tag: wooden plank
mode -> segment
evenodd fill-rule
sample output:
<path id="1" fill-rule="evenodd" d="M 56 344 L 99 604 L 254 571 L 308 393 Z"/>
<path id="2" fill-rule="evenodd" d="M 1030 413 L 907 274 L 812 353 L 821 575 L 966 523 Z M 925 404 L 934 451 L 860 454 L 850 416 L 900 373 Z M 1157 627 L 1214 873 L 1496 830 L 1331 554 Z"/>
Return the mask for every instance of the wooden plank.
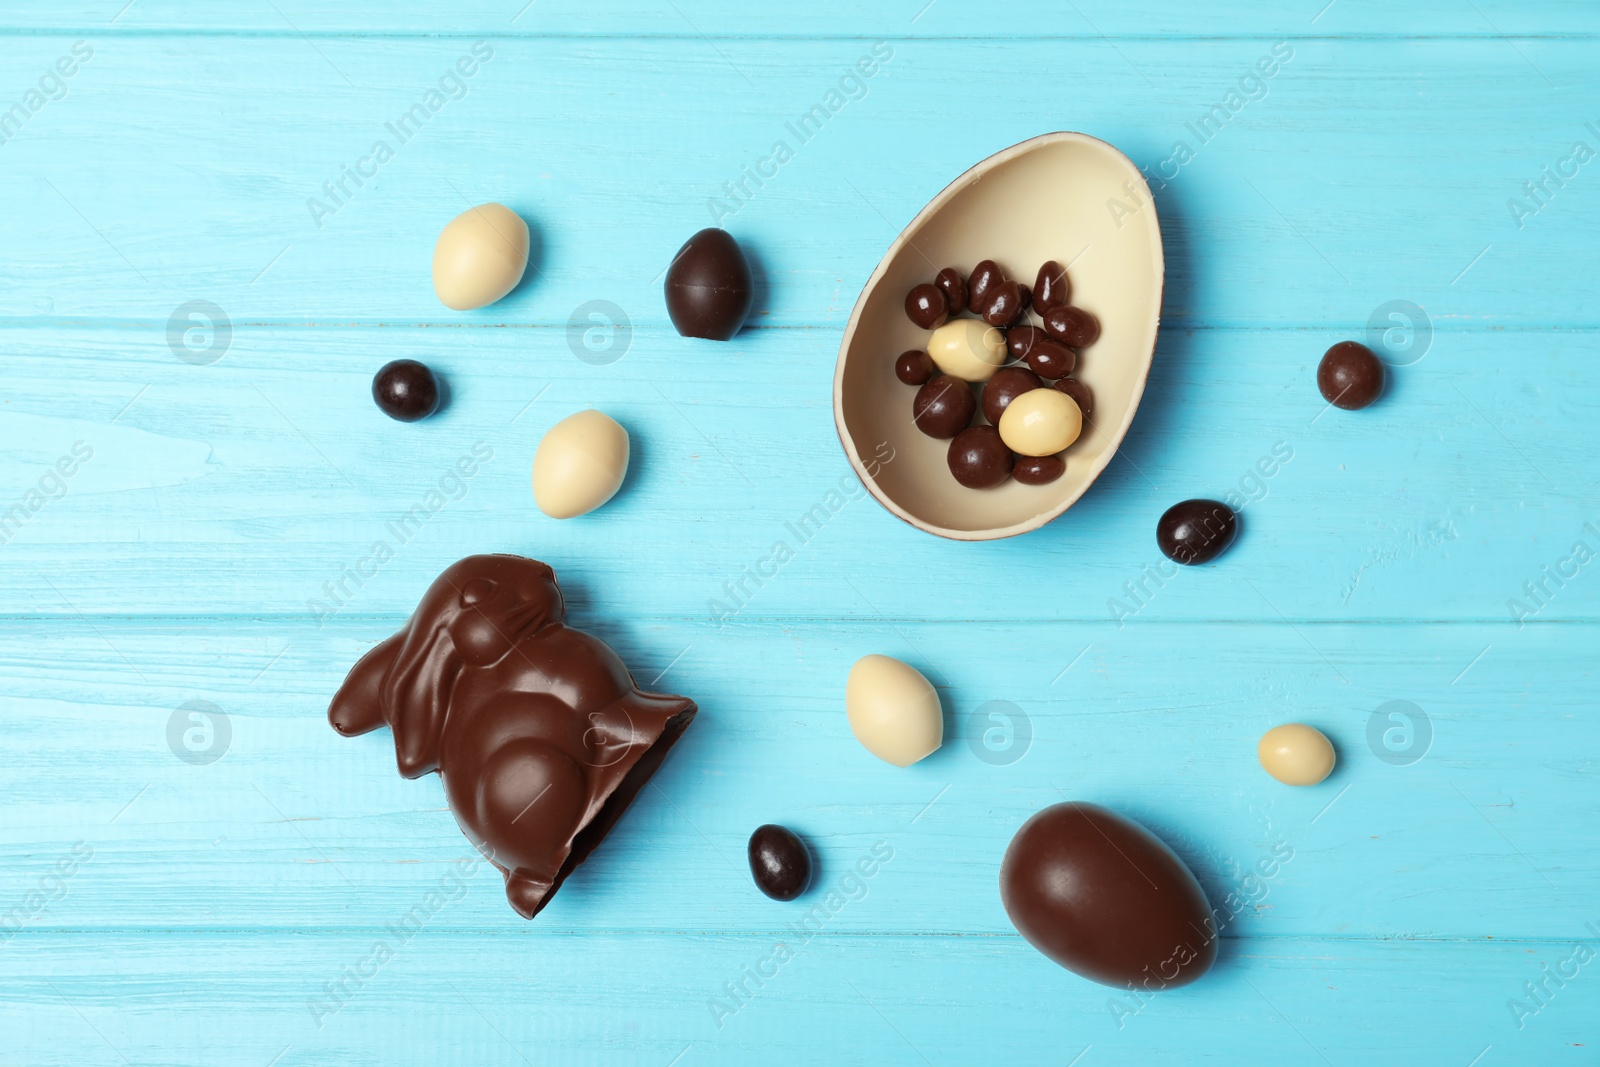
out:
<path id="1" fill-rule="evenodd" d="M 1592 828 L 1600 814 L 1596 772 L 1595 625 L 1540 625 L 1519 636 L 1494 626 L 1160 625 L 858 623 L 738 629 L 711 638 L 682 623 L 621 621 L 581 608 L 572 621 L 609 639 L 644 682 L 695 697 L 701 717 L 627 818 L 534 925 L 533 930 L 764 930 L 803 914 L 884 842 L 893 854 L 872 881 L 871 902 L 834 918 L 834 931 L 1002 933 L 1009 929 L 995 892 L 998 863 L 1011 834 L 1034 811 L 1069 796 L 1109 804 L 1155 827 L 1198 871 L 1230 935 L 1575 938 L 1593 914 L 1600 878 Z M 472 854 L 447 813 L 438 779 L 400 780 L 387 734 L 343 740 L 325 722 L 327 700 L 359 653 L 393 629 L 393 620 L 339 619 L 325 626 L 237 619 L 138 621 L 11 621 L 0 627 L 9 758 L 0 770 L 7 815 L 0 827 L 0 914 L 22 905 L 29 929 L 379 926 Z M 929 673 L 945 699 L 947 743 L 935 756 L 904 771 L 875 761 L 850 738 L 841 696 L 849 664 L 868 651 L 901 656 Z M 802 907 L 779 908 L 752 888 L 743 853 L 750 831 L 774 820 L 806 833 L 820 855 L 819 887 Z M 1272 724 L 1299 719 L 1325 729 L 1342 755 L 1337 774 L 1319 788 L 1293 789 L 1270 780 L 1255 762 L 1256 739 Z M 483 930 L 523 929 L 486 871 L 450 919 Z M 80 839 L 92 852 L 58 904 L 28 913 L 27 896 Z M 1411 701 L 1410 722 L 1377 711 L 1394 700 Z M 191 717 L 193 700 L 210 702 L 209 720 Z"/>
<path id="2" fill-rule="evenodd" d="M 830 0 L 794 7 L 736 3 L 732 0 L 675 0 L 671 5 L 625 0 L 598 9 L 579 0 L 539 0 L 535 3 L 464 0 L 444 8 L 411 7 L 369 0 L 330 5 L 310 0 L 277 0 L 271 5 L 193 6 L 178 0 L 81 0 L 13 0 L 0 15 L 0 29 L 56 30 L 73 29 L 102 36 L 157 32 L 340 35 L 496 35 L 669 36 L 696 40 L 751 36 L 920 36 L 963 39 L 1003 36 L 1023 40 L 1062 36 L 1100 41 L 1102 37 L 1429 36 L 1572 35 L 1600 31 L 1594 8 L 1577 0 L 1481 0 L 1468 6 L 1437 0 L 1395 5 L 1373 0 L 1287 5 L 1260 0 L 1228 0 L 1203 7 L 1174 8 L 1157 0 L 1085 0 L 1066 5 L 1032 5 L 1015 0 L 978 4 L 956 0 L 920 0 L 865 6 Z"/>
<path id="3" fill-rule="evenodd" d="M 95 456 L 14 528 L 0 552 L 6 614 L 292 615 L 309 620 L 330 610 L 403 616 L 442 566 L 474 551 L 515 551 L 550 560 L 580 603 L 608 615 L 674 616 L 701 633 L 766 618 L 1077 619 L 1129 625 L 1158 619 L 1468 619 L 1506 623 L 1600 618 L 1600 590 L 1573 545 L 1600 551 L 1600 511 L 1587 450 L 1573 447 L 1600 418 L 1600 393 L 1586 372 L 1600 355 L 1596 332 L 1440 332 L 1427 359 L 1394 370 L 1389 397 L 1364 413 L 1330 411 L 1314 388 L 1315 360 L 1340 334 L 1328 331 L 1165 331 L 1146 398 L 1123 451 L 1085 500 L 1043 531 L 1001 543 L 943 544 L 897 522 L 854 483 L 833 430 L 829 387 L 836 337 L 834 331 L 755 331 L 726 346 L 686 343 L 668 331 L 638 329 L 621 361 L 597 367 L 575 357 L 565 330 L 294 329 L 239 327 L 221 361 L 197 367 L 175 358 L 159 328 L 5 330 L 5 508 L 37 487 L 80 440 Z M 558 523 L 535 510 L 527 477 L 538 437 L 560 417 L 593 405 L 619 417 L 634 438 L 633 472 L 621 495 L 592 517 Z M 1195 494 L 1229 498 L 1242 508 L 1244 535 L 1221 563 L 1181 572 L 1154 548 L 1154 523 L 1168 505 Z M 421 356 L 447 376 L 454 398 L 444 414 L 410 427 L 386 420 L 369 401 L 370 375 L 398 356 Z M 905 579 L 906 569 L 959 576 L 934 587 Z M 796 554 L 774 575 L 777 542 Z M 938 451 L 941 444 L 912 435 L 907 445 Z"/>
<path id="4" fill-rule="evenodd" d="M 1304 41 L 1273 55 L 1271 40 L 1195 41 L 892 41 L 893 58 L 879 64 L 868 41 L 513 39 L 483 45 L 495 58 L 478 63 L 472 40 L 153 36 L 107 40 L 1 147 L 0 196 L 15 206 L 0 275 L 0 317 L 54 322 L 63 317 L 163 322 L 195 299 L 218 303 L 234 321 L 563 324 L 589 300 L 613 301 L 637 324 L 665 324 L 658 279 L 687 235 L 720 220 L 760 262 L 757 325 L 841 327 L 863 282 L 900 226 L 955 175 L 997 149 L 1049 129 L 1079 128 L 1111 140 L 1166 184 L 1156 195 L 1168 246 L 1167 321 L 1173 325 L 1331 325 L 1357 330 L 1391 300 L 1420 304 L 1435 323 L 1593 327 L 1598 323 L 1586 280 L 1600 264 L 1593 241 L 1600 205 L 1573 144 L 1600 151 L 1599 73 L 1589 40 Z M 494 309 L 470 317 L 447 312 L 432 295 L 427 263 L 440 226 L 472 203 L 501 198 L 530 218 L 539 234 L 538 275 Z M 69 35 L 10 37 L 13 70 L 46 74 L 73 43 Z M 905 137 L 978 81 L 1005 108 L 941 123 L 938 136 Z M 856 96 L 803 139 L 789 129 L 848 74 Z M 387 127 L 451 77 L 420 132 Z M 861 59 L 878 67 L 870 81 L 850 73 Z M 781 167 L 770 161 L 779 140 L 794 157 Z M 24 74 L 13 92 L 25 101 L 34 75 Z M 776 171 L 758 187 L 744 167 Z M 477 68 L 470 80 L 452 73 L 460 59 Z M 365 169 L 359 187 L 344 168 Z"/>
<path id="5" fill-rule="evenodd" d="M 550 934 L 532 928 L 491 933 L 458 930 L 452 908 L 406 940 L 385 931 L 53 935 L 19 938 L 6 948 L 15 974 L 0 994 L 0 1021 L 38 1067 L 117 1062 L 379 1065 L 574 1063 L 671 1064 L 809 1062 L 1066 1064 L 1191 1064 L 1460 1063 L 1589 1063 L 1598 989 L 1583 964 L 1532 1013 L 1514 1015 L 1508 1005 L 1558 964 L 1572 972 L 1573 941 L 1526 942 L 1288 939 L 1230 944 L 1216 970 L 1199 984 L 1137 1000 L 1062 972 L 1015 937 L 794 936 L 777 931 L 734 935 Z M 725 987 L 741 980 L 748 991 L 735 1003 Z M 1374 1004 L 1391 1004 L 1392 1016 L 1374 1020 Z M 780 939 L 790 955 L 778 964 Z"/>

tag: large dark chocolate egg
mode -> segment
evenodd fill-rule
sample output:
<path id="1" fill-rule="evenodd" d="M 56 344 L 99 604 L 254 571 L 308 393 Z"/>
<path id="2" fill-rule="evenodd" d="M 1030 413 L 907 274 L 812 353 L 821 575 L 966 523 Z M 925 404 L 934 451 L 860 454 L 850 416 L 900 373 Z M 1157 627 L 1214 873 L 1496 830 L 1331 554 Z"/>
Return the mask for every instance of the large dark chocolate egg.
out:
<path id="1" fill-rule="evenodd" d="M 751 308 L 752 282 L 749 266 L 736 241 L 720 228 L 707 228 L 698 232 L 683 245 L 669 267 L 665 282 L 665 302 L 673 325 L 682 336 L 724 341 L 729 340 L 738 332 Z"/>
<path id="2" fill-rule="evenodd" d="M 1075 802 L 1052 805 L 1031 817 L 1015 835 L 1002 862 L 1000 880 L 1001 900 L 1015 928 L 1040 952 L 1076 974 L 1107 985 L 1153 991 L 1185 985 L 1204 975 L 1216 958 L 1216 934 L 1207 897 L 1192 873 L 1172 850 L 1140 824 L 1098 805 Z"/>

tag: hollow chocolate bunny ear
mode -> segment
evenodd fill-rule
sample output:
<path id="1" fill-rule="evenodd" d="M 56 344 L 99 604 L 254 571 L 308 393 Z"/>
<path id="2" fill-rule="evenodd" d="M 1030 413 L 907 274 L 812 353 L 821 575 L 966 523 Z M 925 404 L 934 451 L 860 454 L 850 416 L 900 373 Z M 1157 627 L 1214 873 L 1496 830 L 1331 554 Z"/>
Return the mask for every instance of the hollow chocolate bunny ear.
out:
<path id="1" fill-rule="evenodd" d="M 462 665 L 443 619 L 423 623 L 414 619 L 394 660 L 381 685 L 381 692 L 385 713 L 394 735 L 399 773 L 405 778 L 415 778 L 437 769 L 439 745 L 447 713 L 450 693 Z"/>
<path id="2" fill-rule="evenodd" d="M 387 723 L 381 687 L 401 646 L 404 630 L 386 639 L 365 654 L 353 667 L 331 702 L 328 712 L 329 723 L 343 736 L 356 736 L 379 728 Z"/>

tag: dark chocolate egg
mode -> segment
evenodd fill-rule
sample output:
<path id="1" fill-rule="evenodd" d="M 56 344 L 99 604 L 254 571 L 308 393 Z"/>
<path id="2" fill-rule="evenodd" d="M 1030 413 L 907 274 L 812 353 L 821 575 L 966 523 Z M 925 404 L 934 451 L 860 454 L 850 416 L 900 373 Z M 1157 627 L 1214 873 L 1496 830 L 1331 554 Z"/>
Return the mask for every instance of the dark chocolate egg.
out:
<path id="1" fill-rule="evenodd" d="M 1199 565 L 1215 559 L 1231 544 L 1237 533 L 1238 523 L 1237 514 L 1223 502 L 1202 498 L 1195 498 L 1173 505 L 1158 519 L 1157 544 L 1164 555 L 1178 563 L 1186 565 Z"/>
<path id="2" fill-rule="evenodd" d="M 720 228 L 707 228 L 698 232 L 683 245 L 668 268 L 665 283 L 665 302 L 673 325 L 682 336 L 724 341 L 731 339 L 739 330 L 750 310 L 752 302 L 752 284 L 750 268 L 736 241 Z"/>
<path id="3" fill-rule="evenodd" d="M 1114 987 L 1149 992 L 1185 985 L 1201 977 L 1216 959 L 1216 928 L 1205 892 L 1182 860 L 1158 838 L 1136 822 L 1098 805 L 1069 801 L 1039 811 L 1022 826 L 1007 849 L 1000 871 L 1001 899 L 1010 920 L 1027 941 L 1053 961 L 1083 977 Z"/>
<path id="4" fill-rule="evenodd" d="M 803 894 L 809 884 L 811 873 L 811 857 L 803 841 L 786 827 L 766 823 L 753 832 L 748 844 L 748 857 L 754 881 L 760 890 L 770 898 L 782 901 L 792 900 Z"/>

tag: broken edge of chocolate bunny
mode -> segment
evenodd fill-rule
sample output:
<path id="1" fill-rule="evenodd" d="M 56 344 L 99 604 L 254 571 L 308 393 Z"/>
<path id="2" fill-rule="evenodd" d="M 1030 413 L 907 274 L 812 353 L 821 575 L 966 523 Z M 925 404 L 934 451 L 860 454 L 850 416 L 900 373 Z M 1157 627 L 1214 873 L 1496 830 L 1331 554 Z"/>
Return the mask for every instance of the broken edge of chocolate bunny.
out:
<path id="1" fill-rule="evenodd" d="M 452 811 L 466 837 L 505 874 L 507 898 L 518 913 L 530 919 L 547 905 L 564 880 L 599 845 L 655 771 L 698 711 L 688 698 L 641 691 L 616 653 L 603 640 L 564 625 L 564 603 L 552 569 L 538 560 L 505 554 L 469 556 L 450 566 L 432 583 L 407 625 L 358 660 L 330 704 L 329 721 L 340 734 L 350 737 L 390 726 L 402 777 L 439 772 Z"/>

